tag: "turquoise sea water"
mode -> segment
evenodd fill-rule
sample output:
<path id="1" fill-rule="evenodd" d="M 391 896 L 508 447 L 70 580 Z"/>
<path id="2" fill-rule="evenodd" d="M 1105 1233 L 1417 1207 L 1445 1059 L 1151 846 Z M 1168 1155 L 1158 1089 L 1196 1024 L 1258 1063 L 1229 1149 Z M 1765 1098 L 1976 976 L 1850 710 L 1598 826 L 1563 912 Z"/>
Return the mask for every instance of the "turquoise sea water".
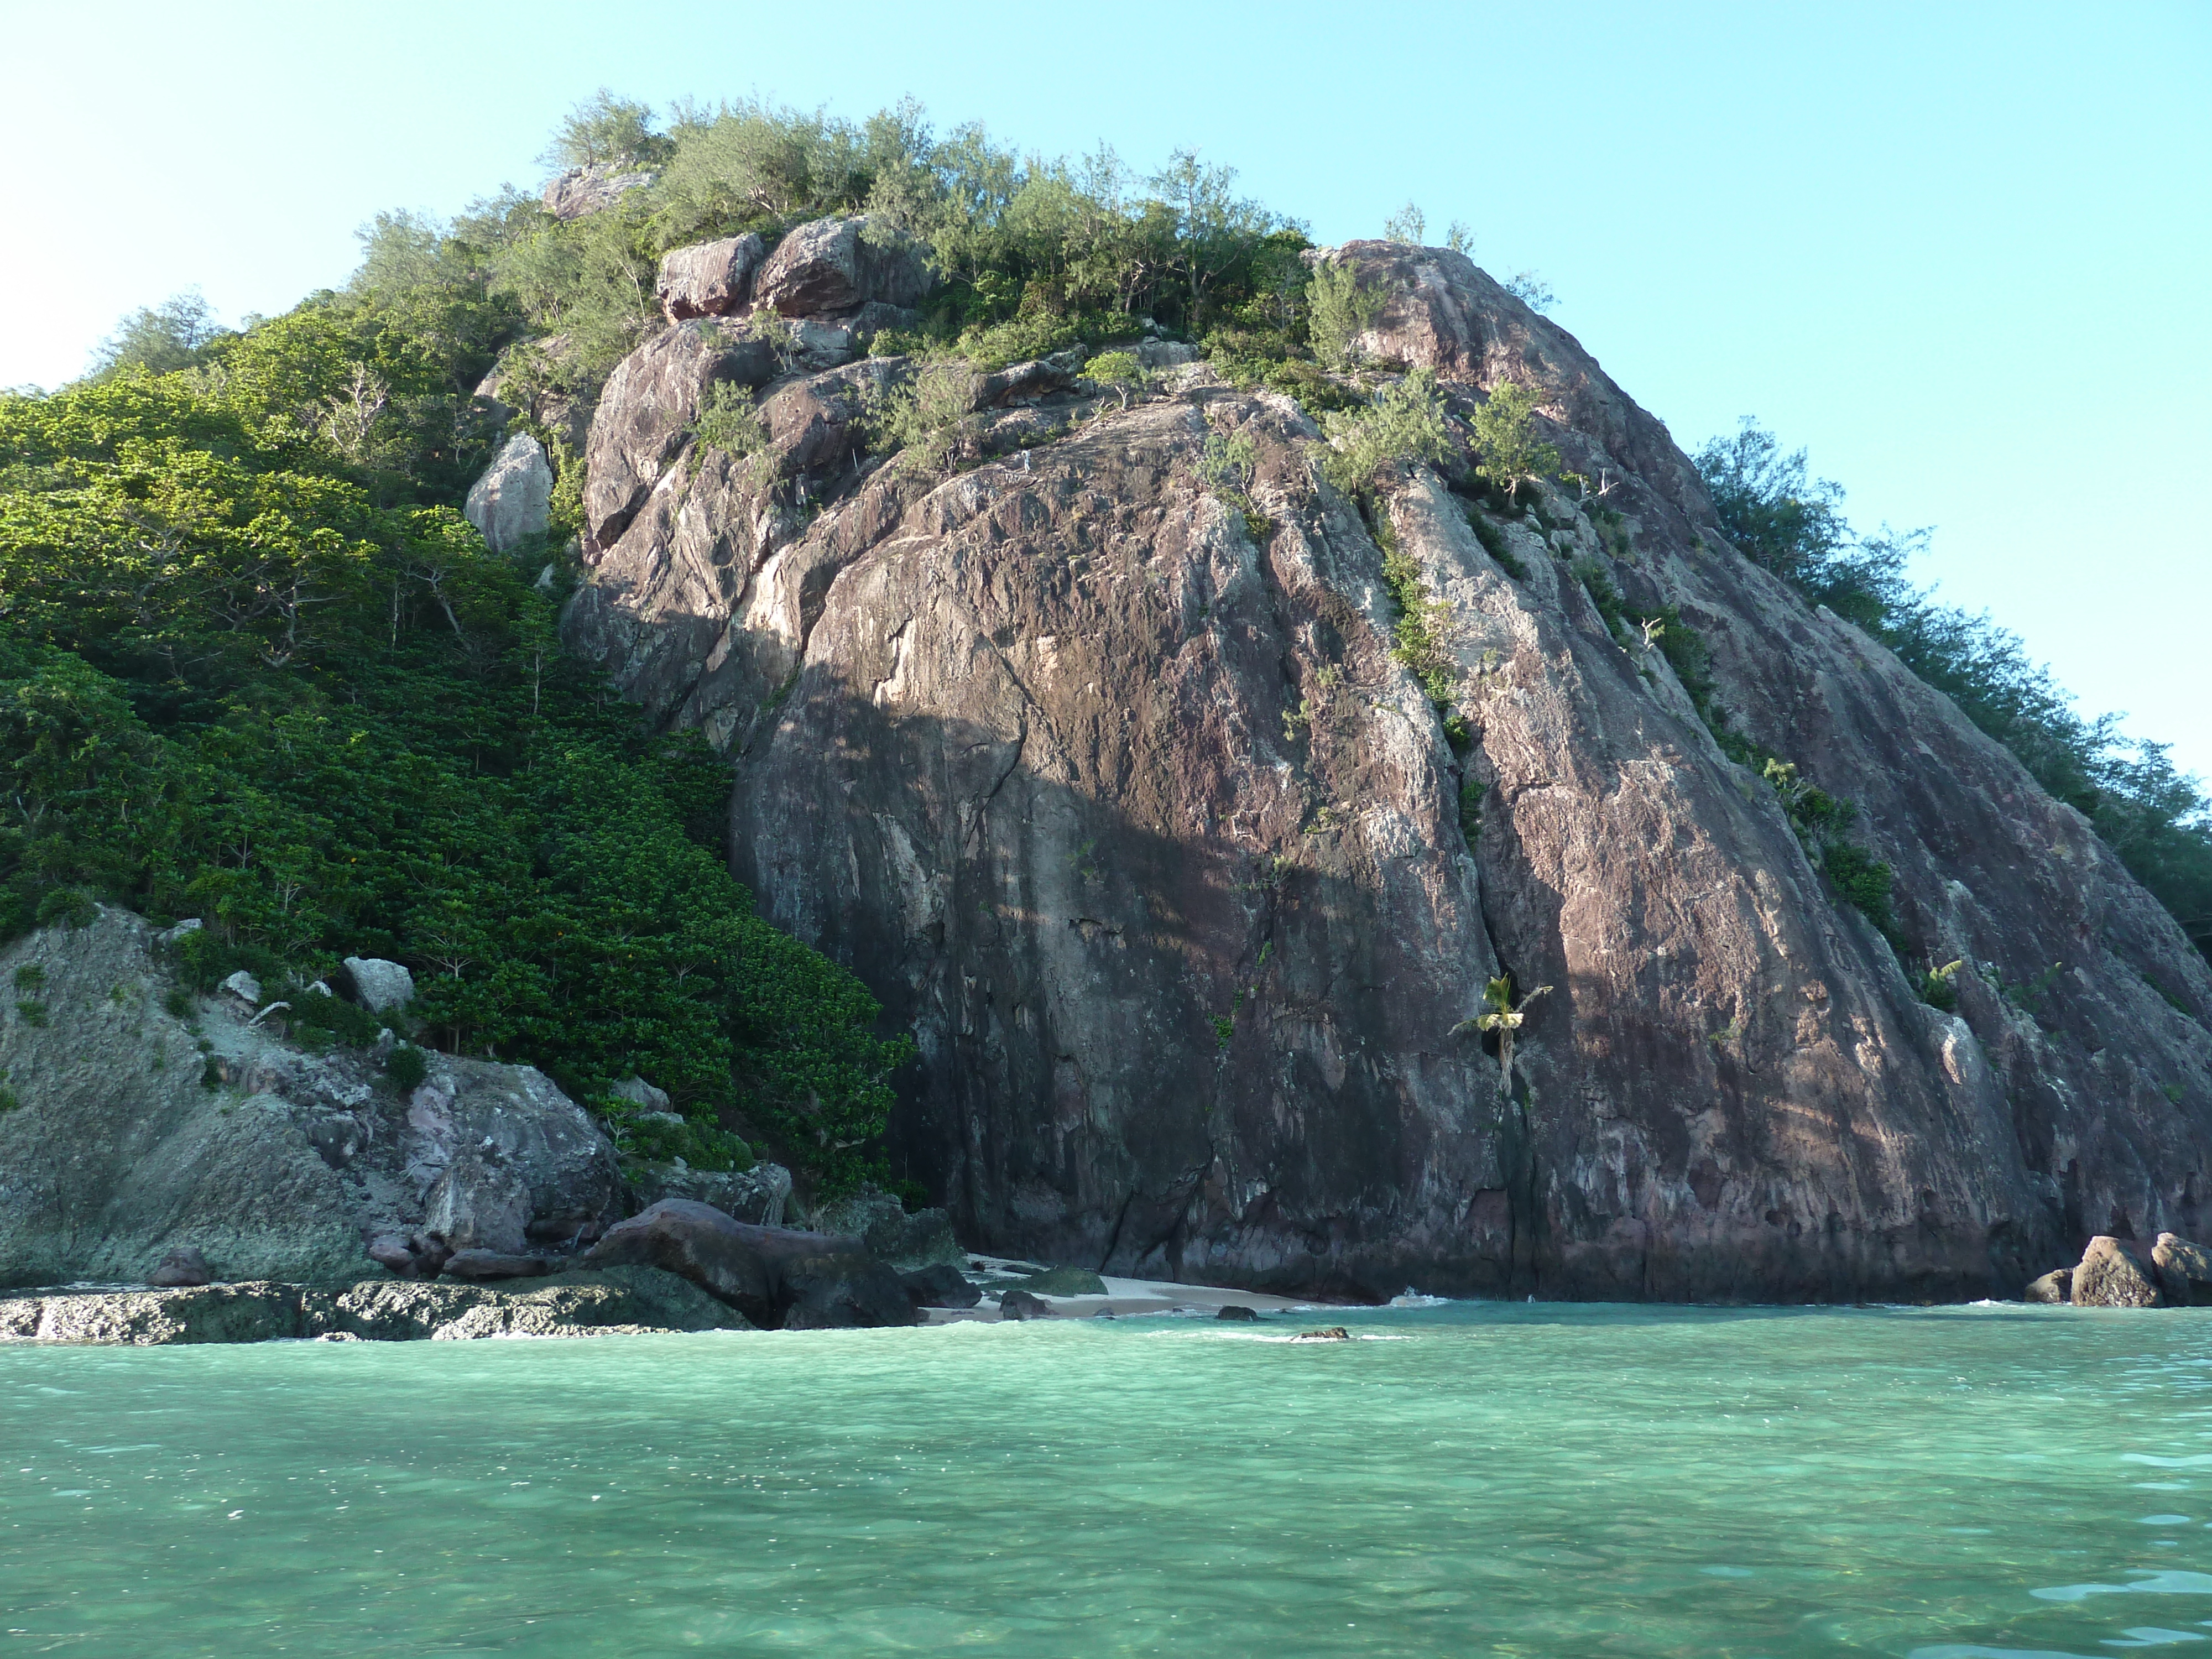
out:
<path id="1" fill-rule="evenodd" d="M 2108 1656 L 2212 1638 L 2212 1311 L 2024 1310 L 1737 1311 L 1455 1304 L 1345 1316 L 1355 1342 L 1285 1345 L 1298 1319 L 1237 1328 L 1181 1319 L 587 1340 L 119 1350 L 0 1348 L 0 1651 L 123 1655 L 1257 1655 Z"/>

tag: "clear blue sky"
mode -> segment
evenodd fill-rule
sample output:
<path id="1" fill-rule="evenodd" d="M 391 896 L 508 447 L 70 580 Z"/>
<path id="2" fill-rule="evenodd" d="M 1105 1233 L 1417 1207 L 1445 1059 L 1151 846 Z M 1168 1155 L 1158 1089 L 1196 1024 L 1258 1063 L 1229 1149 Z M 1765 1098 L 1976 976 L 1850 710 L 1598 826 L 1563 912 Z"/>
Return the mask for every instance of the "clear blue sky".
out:
<path id="1" fill-rule="evenodd" d="M 2092 711 L 2129 710 L 2131 732 L 2171 741 L 2183 764 L 2211 775 L 2212 516 L 2202 503 L 2212 413 L 2212 4 L 1771 4 L 1023 5 L 422 3 L 324 5 L 0 3 L 0 143 L 10 161 L 0 192 L 0 386 L 65 380 L 123 311 L 196 284 L 224 317 L 278 311 L 350 270 L 356 226 L 388 206 L 449 212 L 505 180 L 532 185 L 552 122 L 602 82 L 653 102 L 755 91 L 857 118 L 910 92 L 943 124 L 981 118 L 1001 137 L 1048 153 L 1111 144 L 1146 167 L 1182 143 L 1241 170 L 1243 186 L 1329 241 L 1375 234 L 1401 201 L 1474 228 L 1476 260 L 1501 275 L 1533 267 L 1560 296 L 1555 314 L 1687 448 L 1753 413 L 1846 487 L 1855 520 L 1938 529 L 1922 578 L 2020 632 Z"/>

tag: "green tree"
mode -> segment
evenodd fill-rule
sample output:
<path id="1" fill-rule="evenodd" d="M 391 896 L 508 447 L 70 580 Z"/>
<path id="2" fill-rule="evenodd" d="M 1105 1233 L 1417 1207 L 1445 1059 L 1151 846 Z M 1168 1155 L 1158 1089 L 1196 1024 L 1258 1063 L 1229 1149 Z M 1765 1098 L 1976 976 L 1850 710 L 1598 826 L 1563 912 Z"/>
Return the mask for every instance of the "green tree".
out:
<path id="1" fill-rule="evenodd" d="M 1369 488 L 1381 468 L 1395 464 L 1438 464 L 1453 452 L 1445 399 L 1433 370 L 1422 367 L 1381 391 L 1366 408 L 1357 411 L 1327 414 L 1322 422 L 1330 447 L 1322 459 L 1323 476 L 1339 489 L 1352 494 Z"/>
<path id="2" fill-rule="evenodd" d="M 1493 386 L 1485 402 L 1474 412 L 1471 421 L 1478 473 L 1509 496 L 1522 483 L 1556 475 L 1562 465 L 1557 447 L 1537 438 L 1532 418 L 1539 397 L 1534 388 L 1505 380 Z"/>
<path id="3" fill-rule="evenodd" d="M 136 369 L 160 375 L 199 362 L 207 349 L 226 333 L 197 288 L 171 297 L 157 307 L 142 307 L 121 319 L 114 333 L 100 344 L 86 378 L 96 382 Z"/>
<path id="4" fill-rule="evenodd" d="M 1372 326 L 1383 308 L 1387 296 L 1379 287 L 1358 283 L 1355 268 L 1347 262 L 1324 261 L 1315 268 L 1308 295 L 1310 315 L 1310 335 L 1315 353 L 1325 365 L 1341 369 L 1352 366 L 1358 337 Z"/>
<path id="5" fill-rule="evenodd" d="M 666 144 L 653 130 L 653 111 L 642 102 L 619 98 L 604 85 L 591 97 L 576 104 L 562 119 L 543 160 L 550 166 L 568 168 L 659 159 Z"/>

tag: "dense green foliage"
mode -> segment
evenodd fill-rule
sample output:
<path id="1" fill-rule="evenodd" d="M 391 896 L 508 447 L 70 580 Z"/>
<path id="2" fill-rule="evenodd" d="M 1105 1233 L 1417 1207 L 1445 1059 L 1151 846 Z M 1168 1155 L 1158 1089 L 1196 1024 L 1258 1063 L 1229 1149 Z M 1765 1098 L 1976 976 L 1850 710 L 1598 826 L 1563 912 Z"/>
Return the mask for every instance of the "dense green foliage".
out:
<path id="1" fill-rule="evenodd" d="M 866 1173 L 906 1043 L 875 1036 L 876 1004 L 851 976 L 757 918 L 720 852 L 726 769 L 696 738 L 657 742 L 556 644 L 554 599 L 532 589 L 524 566 L 493 556 L 449 503 L 489 441 L 464 435 L 473 313 L 420 291 L 315 300 L 166 376 L 128 371 L 49 395 L 0 401 L 0 937 L 83 914 L 92 894 L 160 917 L 204 916 L 184 965 L 203 986 L 243 965 L 273 988 L 306 984 L 349 953 L 398 957 L 416 971 L 416 1034 L 450 1051 L 532 1060 L 624 1123 L 607 1087 L 635 1071 L 666 1089 L 692 1121 L 683 1144 L 698 1162 L 743 1156 L 738 1128 L 770 1139 L 824 1185 Z M 371 1035 L 302 997 L 300 1027 L 338 1039 Z"/>
<path id="2" fill-rule="evenodd" d="M 2194 780 L 2174 769 L 2165 745 L 2124 740 L 2112 716 L 2085 720 L 2045 667 L 2033 661 L 2017 635 L 1917 590 L 1905 575 L 1906 562 L 1926 545 L 1927 532 L 1858 534 L 1841 513 L 1842 488 L 1809 476 L 1805 452 L 1784 453 L 1778 441 L 1747 418 L 1733 438 L 1711 440 L 1695 459 L 1724 527 L 1742 552 L 1884 642 L 1920 678 L 1949 695 L 1971 720 L 2012 751 L 2051 795 L 2081 810 L 2136 877 L 2175 915 L 2199 950 L 2212 957 L 2212 808 Z"/>

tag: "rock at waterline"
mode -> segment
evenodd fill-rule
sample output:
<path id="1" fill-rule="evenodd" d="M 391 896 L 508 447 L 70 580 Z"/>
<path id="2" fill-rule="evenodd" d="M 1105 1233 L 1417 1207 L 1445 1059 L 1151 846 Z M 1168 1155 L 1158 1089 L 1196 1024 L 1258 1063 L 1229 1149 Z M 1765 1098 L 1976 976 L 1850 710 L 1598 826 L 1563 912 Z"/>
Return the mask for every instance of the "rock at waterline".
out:
<path id="1" fill-rule="evenodd" d="M 1054 1317 L 1054 1310 L 1044 1299 L 1024 1290 L 1006 1290 L 998 1304 L 1001 1320 L 1019 1321 Z"/>
<path id="2" fill-rule="evenodd" d="M 342 963 L 356 1000 L 370 1012 L 379 1013 L 404 1007 L 412 1000 L 416 991 L 410 971 L 401 963 L 383 959 L 349 957 Z"/>
<path id="3" fill-rule="evenodd" d="M 463 1340 L 501 1336 L 580 1336 L 743 1328 L 743 1318 L 686 1280 L 650 1267 L 623 1267 L 515 1282 L 496 1289 L 473 1284 L 372 1280 L 336 1291 L 275 1281 L 141 1291 L 39 1294 L 0 1298 L 0 1341 L 38 1341 L 137 1346 L 313 1339 L 331 1340 Z"/>
<path id="4" fill-rule="evenodd" d="M 1261 1316 L 1250 1307 L 1239 1304 L 1228 1304 L 1220 1308 L 1216 1316 L 1217 1321 L 1246 1322 L 1257 1322 Z"/>
<path id="5" fill-rule="evenodd" d="M 211 1283 L 215 1276 L 203 1253 L 194 1246 L 180 1246 L 170 1250 L 149 1276 L 148 1283 L 157 1287 L 175 1288 L 204 1286 Z"/>
<path id="6" fill-rule="evenodd" d="M 2030 1304 L 2062 1304 L 2069 1302 L 2072 1279 L 2072 1269 L 2062 1267 L 2042 1275 L 2026 1286 L 2024 1299 Z"/>
<path id="7" fill-rule="evenodd" d="M 919 1306 L 954 1309 L 973 1308 L 981 1301 L 981 1291 L 955 1267 L 939 1261 L 900 1274 L 901 1280 Z"/>
<path id="8" fill-rule="evenodd" d="M 530 538 L 545 534 L 550 520 L 550 500 L 555 477 L 544 448 L 534 436 L 520 432 L 510 437 L 488 468 L 469 489 L 464 508 L 465 516 L 479 530 L 489 551 L 509 554 L 520 547 Z"/>
<path id="9" fill-rule="evenodd" d="M 1301 1332 L 1291 1340 L 1296 1342 L 1331 1341 L 1350 1340 L 1350 1334 L 1346 1328 L 1339 1326 Z"/>
<path id="10" fill-rule="evenodd" d="M 2130 1244 L 2108 1235 L 2092 1237 L 2079 1264 L 2072 1271 L 2069 1299 L 2073 1306 L 2151 1307 L 2164 1305 L 2166 1300 L 2158 1285 L 2154 1267 Z"/>
<path id="11" fill-rule="evenodd" d="M 2182 1306 L 2212 1304 L 2212 1250 L 2167 1231 L 2158 1234 L 2150 1255 L 2161 1288 L 2171 1303 Z"/>
<path id="12" fill-rule="evenodd" d="M 912 1297 L 891 1269 L 869 1255 L 859 1239 L 747 1224 L 696 1200 L 668 1199 L 611 1228 L 584 1259 L 594 1267 L 629 1263 L 657 1267 L 688 1279 L 764 1328 L 829 1328 L 913 1324 L 917 1318 Z"/>

